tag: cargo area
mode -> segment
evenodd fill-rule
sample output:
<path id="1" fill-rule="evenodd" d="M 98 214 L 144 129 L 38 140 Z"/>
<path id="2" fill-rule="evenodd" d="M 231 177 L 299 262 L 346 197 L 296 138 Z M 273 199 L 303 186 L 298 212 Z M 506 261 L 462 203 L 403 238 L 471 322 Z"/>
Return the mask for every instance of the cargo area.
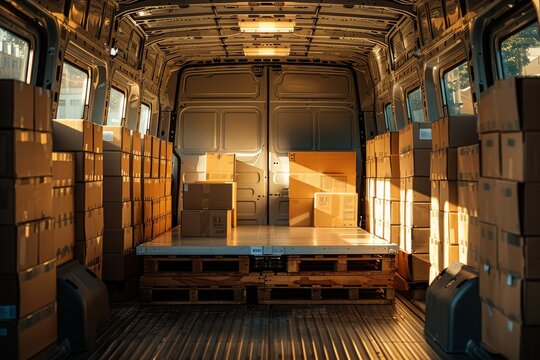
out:
<path id="1" fill-rule="evenodd" d="M 535 359 L 540 351 L 540 224 L 537 219 L 540 196 L 540 5 L 537 0 L 400 0 L 264 2 L 139 0 L 8 0 L 0 3 L 0 267 L 0 357 L 8 359 L 394 359 Z"/>

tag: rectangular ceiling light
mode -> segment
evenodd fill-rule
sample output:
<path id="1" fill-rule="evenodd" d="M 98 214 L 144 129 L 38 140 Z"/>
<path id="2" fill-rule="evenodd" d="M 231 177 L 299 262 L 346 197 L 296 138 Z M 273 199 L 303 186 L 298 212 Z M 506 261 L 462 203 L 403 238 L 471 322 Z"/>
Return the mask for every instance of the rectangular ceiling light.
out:
<path id="1" fill-rule="evenodd" d="M 277 21 L 272 18 L 257 18 L 259 19 L 247 20 L 240 20 L 239 23 L 240 31 L 250 33 L 276 33 L 293 32 L 295 25 L 295 21 L 286 19 Z"/>
<path id="2" fill-rule="evenodd" d="M 244 50 L 244 56 L 288 56 L 290 53 L 290 48 L 286 47 L 246 47 L 242 50 Z"/>

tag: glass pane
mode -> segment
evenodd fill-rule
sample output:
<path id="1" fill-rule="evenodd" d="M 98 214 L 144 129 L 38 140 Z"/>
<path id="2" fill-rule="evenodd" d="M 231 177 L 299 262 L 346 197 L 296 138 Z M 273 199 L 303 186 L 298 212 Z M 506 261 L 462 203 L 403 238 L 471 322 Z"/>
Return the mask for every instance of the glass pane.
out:
<path id="1" fill-rule="evenodd" d="M 0 78 L 5 79 L 12 79 L 22 81 L 26 81 L 28 68 L 29 56 L 29 42 L 6 30 L 0 27 Z"/>
<path id="2" fill-rule="evenodd" d="M 408 114 L 410 119 L 414 122 L 424 122 L 423 108 L 422 104 L 421 89 L 417 87 L 417 89 L 409 93 L 407 98 L 408 104 Z"/>
<path id="3" fill-rule="evenodd" d="M 111 88 L 111 92 L 110 94 L 108 114 L 107 119 L 107 125 L 111 125 L 120 126 L 122 125 L 122 120 L 124 115 L 125 99 L 125 94 L 122 92 L 114 88 Z"/>
<path id="4" fill-rule="evenodd" d="M 448 115 L 470 114 L 474 114 L 471 89 L 468 66 L 465 62 L 460 65 L 445 73 L 443 77 L 444 94 L 448 108 Z"/>
<path id="5" fill-rule="evenodd" d="M 385 117 L 387 130 L 392 131 L 394 131 L 394 126 L 393 117 L 392 108 L 391 104 L 387 104 L 385 108 Z"/>
<path id="6" fill-rule="evenodd" d="M 86 102 L 87 87 L 88 81 L 88 73 L 66 62 L 63 67 L 61 84 L 60 88 L 59 103 L 57 114 L 57 119 L 84 119 L 84 110 Z"/>
<path id="7" fill-rule="evenodd" d="M 143 134 L 146 134 L 149 127 L 150 120 L 151 110 L 149 106 L 145 104 L 142 104 L 141 107 L 140 119 L 139 124 L 139 132 Z"/>
<path id="8" fill-rule="evenodd" d="M 540 39 L 538 23 L 533 23 L 522 30 L 512 35 L 502 42 L 500 49 L 502 64 L 503 77 L 508 77 L 524 75 L 540 75 Z"/>

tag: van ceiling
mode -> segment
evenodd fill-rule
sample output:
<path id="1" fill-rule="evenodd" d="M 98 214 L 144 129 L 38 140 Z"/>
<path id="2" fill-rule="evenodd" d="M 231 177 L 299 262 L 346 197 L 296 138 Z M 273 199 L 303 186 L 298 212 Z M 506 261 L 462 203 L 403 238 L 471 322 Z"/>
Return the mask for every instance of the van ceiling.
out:
<path id="1" fill-rule="evenodd" d="M 401 0 L 332 1 L 274 2 L 190 1 L 158 0 L 119 0 L 119 15 L 128 16 L 143 30 L 147 37 L 147 44 L 157 44 L 165 54 L 167 62 L 180 65 L 190 62 L 227 61 L 243 61 L 250 60 L 243 54 L 243 47 L 277 46 L 290 48 L 290 53 L 286 60 L 309 61 L 333 61 L 352 65 L 365 62 L 368 54 L 375 45 L 386 43 L 385 37 L 394 25 L 404 16 L 413 16 L 413 1 Z M 239 19 L 259 18 L 291 19 L 295 21 L 294 33 L 242 33 L 239 27 Z"/>

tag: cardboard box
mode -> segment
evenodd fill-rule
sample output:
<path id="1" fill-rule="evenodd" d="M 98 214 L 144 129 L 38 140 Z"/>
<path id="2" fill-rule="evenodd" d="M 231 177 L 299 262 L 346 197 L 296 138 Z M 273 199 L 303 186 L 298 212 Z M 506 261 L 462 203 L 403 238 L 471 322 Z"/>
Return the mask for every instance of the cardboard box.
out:
<path id="1" fill-rule="evenodd" d="M 523 279 L 540 279 L 540 263 L 538 260 L 540 257 L 540 238 L 536 237 L 523 237 L 509 233 L 503 230 L 499 231 L 498 252 L 498 260 L 500 268 L 505 269 L 511 274 Z"/>
<path id="2" fill-rule="evenodd" d="M 536 182 L 540 181 L 540 164 L 538 160 L 540 157 L 540 132 L 514 132 L 510 133 L 502 133 L 500 138 L 501 144 L 501 178 L 523 182 Z"/>
<path id="3" fill-rule="evenodd" d="M 130 151 L 132 155 L 142 156 L 143 141 L 142 134 L 136 130 L 131 130 L 130 134 L 131 144 Z"/>
<path id="4" fill-rule="evenodd" d="M 160 199 L 156 199 L 152 201 L 152 211 L 153 219 L 157 219 L 158 218 L 162 215 L 160 212 Z"/>
<path id="5" fill-rule="evenodd" d="M 168 162 L 164 159 L 160 159 L 159 162 L 159 172 L 158 170 L 159 176 L 157 176 L 161 179 L 166 177 L 166 162 Z"/>
<path id="6" fill-rule="evenodd" d="M 99 184 L 98 182 L 85 182 L 83 183 L 77 183 L 75 187 L 75 211 L 80 212 L 89 211 L 101 206 L 98 192 L 100 191 Z"/>
<path id="7" fill-rule="evenodd" d="M 316 152 L 289 152 L 289 173 L 296 173 L 315 172 L 319 173 L 338 173 L 349 174 L 356 173 L 356 152 L 324 152 L 318 151 Z"/>
<path id="8" fill-rule="evenodd" d="M 459 244 L 461 244 L 468 248 L 469 240 L 469 224 L 471 216 L 465 213 L 458 213 L 458 234 Z"/>
<path id="9" fill-rule="evenodd" d="M 428 228 L 430 225 L 430 203 L 415 203 L 407 202 L 405 210 L 405 226 L 412 228 Z"/>
<path id="10" fill-rule="evenodd" d="M 391 201 L 385 200 L 384 203 L 385 208 L 384 213 L 384 220 L 390 225 L 399 225 L 400 223 L 400 205 L 399 201 Z"/>
<path id="11" fill-rule="evenodd" d="M 142 200 L 142 179 L 137 177 L 133 177 L 132 179 L 131 177 L 131 199 L 134 201 Z"/>
<path id="12" fill-rule="evenodd" d="M 172 196 L 166 196 L 165 198 L 165 202 L 166 214 L 171 214 L 172 212 Z"/>
<path id="13" fill-rule="evenodd" d="M 538 211 L 537 207 L 540 202 L 540 183 L 520 183 L 509 181 L 495 180 L 495 194 L 496 222 L 501 229 L 515 234 L 526 235 L 536 235 L 540 234 L 540 223 L 538 220 Z M 481 208 L 480 214 L 483 212 Z"/>
<path id="14" fill-rule="evenodd" d="M 212 183 L 207 182 L 201 183 L 184 184 L 183 191 L 183 203 L 184 209 L 189 210 L 219 209 L 223 210 L 236 208 L 236 183 Z"/>
<path id="15" fill-rule="evenodd" d="M 53 187 L 61 187 L 74 186 L 75 182 L 75 158 L 73 153 L 52 152 L 52 167 Z"/>
<path id="16" fill-rule="evenodd" d="M 384 222 L 384 227 L 383 238 L 393 244 L 399 245 L 400 237 L 400 225 L 393 225 L 388 222 Z"/>
<path id="17" fill-rule="evenodd" d="M 8 225 L 21 223 L 38 219 L 36 218 L 36 206 L 34 196 L 36 189 L 36 179 L 31 178 L 29 179 L 0 179 L 0 193 L 6 194 L 7 198 L 0 209 L 0 223 Z"/>
<path id="18" fill-rule="evenodd" d="M 143 178 L 150 178 L 151 176 L 151 170 L 152 158 L 148 157 L 143 157 L 142 160 L 142 172 Z"/>
<path id="19" fill-rule="evenodd" d="M 370 159 L 370 160 L 375 158 L 375 144 L 374 139 L 370 139 L 366 141 L 366 159 Z"/>
<path id="20" fill-rule="evenodd" d="M 24 130 L 10 130 L 8 131 L 0 131 L 0 145 L 3 150 L 3 155 L 0 159 L 0 176 L 17 178 L 43 176 L 48 176 L 52 175 L 52 136 L 48 133 L 42 133 Z M 33 161 L 27 161 L 31 158 Z"/>
<path id="21" fill-rule="evenodd" d="M 293 198 L 289 198 L 289 226 L 294 227 L 309 227 L 313 226 L 314 198 L 301 199 Z"/>
<path id="22" fill-rule="evenodd" d="M 374 198 L 376 195 L 377 185 L 376 187 L 377 181 L 375 178 L 370 178 L 366 180 L 366 187 L 367 185 L 366 196 L 369 197 Z"/>
<path id="23" fill-rule="evenodd" d="M 172 160 L 167 160 L 166 163 L 166 178 L 172 178 L 173 176 L 173 164 Z"/>
<path id="24" fill-rule="evenodd" d="M 500 133 L 485 133 L 481 135 L 481 164 L 482 169 L 481 173 L 483 177 L 500 178 L 501 174 L 501 161 L 500 138 Z"/>
<path id="25" fill-rule="evenodd" d="M 7 311 L 2 312 L 0 320 L 8 320 L 21 319 L 56 300 L 56 272 L 55 259 L 50 261 L 30 268 L 18 273 L 6 274 L 0 274 L 0 288 L 4 290 L 0 292 L 0 306 Z"/>
<path id="26" fill-rule="evenodd" d="M 206 180 L 219 181 L 235 181 L 236 165 L 236 161 L 235 154 L 220 154 L 206 153 L 206 167 L 205 171 L 206 175 Z M 167 155 L 164 159 L 168 159 Z"/>
<path id="27" fill-rule="evenodd" d="M 103 155 L 104 155 L 104 170 L 103 172 L 104 176 L 130 176 L 130 155 L 127 153 L 116 151 L 105 151 Z"/>
<path id="28" fill-rule="evenodd" d="M 152 158 L 151 161 L 151 174 L 150 172 L 151 178 L 157 179 L 158 177 L 159 179 L 160 160 L 157 158 Z"/>
<path id="29" fill-rule="evenodd" d="M 56 254 L 55 242 L 54 238 L 55 234 L 54 227 L 54 222 L 51 218 L 38 221 L 37 225 L 39 229 L 38 257 L 38 263 L 42 263 L 46 262 L 55 258 Z"/>
<path id="30" fill-rule="evenodd" d="M 398 273 L 408 281 L 427 281 L 429 277 L 429 270 L 430 266 L 428 254 L 411 254 L 401 251 L 398 252 L 397 261 Z"/>
<path id="31" fill-rule="evenodd" d="M 119 229 L 129 227 L 131 226 L 131 202 L 127 202 L 119 203 L 104 203 L 104 209 L 105 219 L 104 224 L 105 228 L 110 229 Z"/>
<path id="32" fill-rule="evenodd" d="M 478 103 L 478 128 L 480 133 L 485 133 L 489 132 L 498 131 L 499 127 L 497 123 L 497 114 L 499 106 L 496 99 L 496 95 L 495 86 L 490 87 L 481 93 L 481 97 Z"/>
<path id="33" fill-rule="evenodd" d="M 143 225 L 143 242 L 147 242 L 151 240 L 152 238 L 152 231 L 153 225 L 152 221 L 148 221 L 150 222 L 145 222 Z"/>
<path id="34" fill-rule="evenodd" d="M 476 217 L 478 216 L 479 192 L 479 182 L 463 181 L 458 181 L 458 212 L 467 214 Z"/>
<path id="35" fill-rule="evenodd" d="M 105 202 L 125 202 L 131 200 L 131 178 L 126 176 L 122 177 L 105 177 L 103 183 L 103 197 Z"/>
<path id="36" fill-rule="evenodd" d="M 495 180 L 493 179 L 485 178 L 481 177 L 479 181 L 478 188 L 478 210 L 479 220 L 484 222 L 493 224 L 497 223 L 496 215 L 495 210 L 496 212 L 495 197 L 496 199 Z"/>
<path id="37" fill-rule="evenodd" d="M 99 154 L 103 153 L 103 125 L 93 123 L 93 152 L 97 154 Z"/>
<path id="38" fill-rule="evenodd" d="M 448 244 L 455 245 L 459 245 L 458 230 L 458 214 L 456 213 L 442 212 L 444 220 L 443 235 L 443 243 Z M 456 260 L 457 258 L 457 250 L 456 252 Z"/>
<path id="39" fill-rule="evenodd" d="M 430 238 L 429 247 L 429 258 L 431 266 L 437 270 L 437 273 L 440 273 L 444 268 L 444 253 L 443 244 L 439 241 L 433 238 Z"/>
<path id="40" fill-rule="evenodd" d="M 52 196 L 53 192 L 52 181 L 52 177 L 40 177 L 35 179 L 35 191 L 33 195 L 33 200 L 35 204 L 35 215 L 36 219 L 40 219 L 49 218 L 52 216 Z"/>
<path id="41" fill-rule="evenodd" d="M 480 260 L 482 264 L 486 264 L 494 268 L 498 268 L 498 231 L 497 226 L 487 223 L 481 222 L 479 223 L 480 235 L 480 241 L 479 245 L 480 255 Z"/>
<path id="42" fill-rule="evenodd" d="M 430 213 L 430 239 L 435 240 L 439 242 L 443 242 L 443 236 L 442 232 L 444 228 L 444 220 L 441 216 L 441 213 L 437 210 L 431 210 Z"/>
<path id="43" fill-rule="evenodd" d="M 89 240 L 98 236 L 98 229 L 95 228 L 96 221 L 93 217 L 99 215 L 93 210 L 82 212 L 77 212 L 75 215 L 75 241 L 84 241 Z"/>
<path id="44" fill-rule="evenodd" d="M 480 163 L 479 144 L 474 144 L 476 145 L 472 145 L 458 148 L 458 179 L 466 181 L 478 181 L 480 174 Z"/>
<path id="45" fill-rule="evenodd" d="M 390 156 L 388 157 L 377 158 L 377 177 L 384 178 L 400 178 L 400 156 Z"/>
<path id="46" fill-rule="evenodd" d="M 356 174 L 327 174 L 305 173 L 299 173 L 295 174 L 291 174 L 289 178 L 289 198 L 313 198 L 315 192 L 348 192 L 352 193 L 356 191 Z"/>
<path id="47" fill-rule="evenodd" d="M 442 118 L 439 122 L 439 128 L 440 144 L 441 148 L 455 148 L 463 146 L 472 145 L 478 143 L 477 120 L 476 116 L 464 115 L 456 115 L 452 116 L 447 116 Z"/>
<path id="48" fill-rule="evenodd" d="M 89 265 L 87 265 L 87 271 L 89 271 L 93 273 L 98 279 L 102 279 L 103 265 L 102 261 Z"/>
<path id="49" fill-rule="evenodd" d="M 39 87 L 34 87 L 34 116 L 34 124 L 33 128 L 38 131 L 50 132 L 52 128 L 52 104 L 51 91 L 47 89 Z"/>
<path id="50" fill-rule="evenodd" d="M 154 217 L 152 211 L 153 213 L 152 204 L 152 200 L 144 200 L 143 203 L 143 210 L 144 222 L 147 222 L 153 219 Z"/>
<path id="51" fill-rule="evenodd" d="M 53 188 L 52 209 L 52 217 L 57 221 L 63 219 L 73 218 L 75 213 L 75 187 L 66 187 L 64 188 Z"/>
<path id="52" fill-rule="evenodd" d="M 410 177 L 405 179 L 406 189 L 406 194 L 405 192 L 407 202 L 430 202 L 431 198 L 430 182 L 429 178 L 425 177 Z M 403 187 L 403 181 L 402 184 Z"/>
<path id="53" fill-rule="evenodd" d="M 102 261 L 103 255 L 103 236 L 98 236 L 98 237 L 84 241 L 75 241 L 75 258 L 82 264 L 88 267 Z"/>
<path id="54" fill-rule="evenodd" d="M 161 141 L 159 138 L 151 136 L 151 153 L 150 155 L 152 158 L 159 159 L 160 153 Z"/>
<path id="55" fill-rule="evenodd" d="M 500 302 L 500 274 L 499 270 L 492 265 L 481 261 L 479 272 L 479 288 L 480 296 L 481 300 L 490 302 L 499 306 Z"/>
<path id="56" fill-rule="evenodd" d="M 75 155 L 75 182 L 85 182 L 94 181 L 95 169 L 95 157 L 93 153 L 87 152 L 76 152 Z"/>
<path id="57" fill-rule="evenodd" d="M 457 180 L 457 148 L 446 148 L 439 151 L 441 168 L 441 173 L 440 180 Z"/>
<path id="58" fill-rule="evenodd" d="M 133 227 L 128 227 L 121 229 L 105 229 L 103 239 L 103 254 L 123 254 L 130 250 L 132 250 L 134 246 L 133 237 Z"/>
<path id="59" fill-rule="evenodd" d="M 431 182 L 431 210 L 438 211 L 441 209 L 440 200 L 440 192 L 439 194 L 440 188 L 440 181 L 436 180 L 432 181 Z"/>
<path id="60" fill-rule="evenodd" d="M 131 137 L 130 130 L 124 127 L 118 126 L 103 126 L 103 150 L 108 151 L 122 152 L 126 153 L 130 153 Z"/>
<path id="61" fill-rule="evenodd" d="M 430 150 L 426 149 L 416 149 L 400 154 L 400 173 L 401 177 L 429 177 L 430 173 Z"/>
<path id="62" fill-rule="evenodd" d="M 143 201 L 133 201 L 132 204 L 132 223 L 134 226 L 142 223 L 144 218 L 143 217 L 143 211 L 144 207 L 143 205 Z"/>
<path id="63" fill-rule="evenodd" d="M 63 219 L 54 223 L 54 246 L 55 246 L 57 266 L 59 266 L 72 260 L 75 241 L 75 223 L 74 218 L 70 219 Z"/>
<path id="64" fill-rule="evenodd" d="M 26 359 L 33 358 L 48 347 L 56 342 L 57 338 L 57 323 L 56 302 L 54 302 L 19 320 L 2 321 L 2 325 L 3 335 L 0 339 L 0 348 L 2 348 L 3 356 L 8 359 Z"/>
<path id="65" fill-rule="evenodd" d="M 7 129 L 17 128 L 30 130 L 34 129 L 34 100 L 33 87 L 23 82 L 15 80 L 2 79 L 0 82 L 0 92 L 2 95 L 0 98 L 0 109 L 2 107 L 3 115 L 0 119 L 0 128 Z"/>
<path id="66" fill-rule="evenodd" d="M 499 324 L 496 320 L 496 317 L 503 317 L 499 310 L 494 307 L 492 303 L 485 301 L 481 301 L 482 315 L 482 344 L 484 348 L 491 352 L 496 353 L 500 352 L 502 338 L 501 335 L 502 334 L 501 329 L 498 328 Z"/>
<path id="67" fill-rule="evenodd" d="M 103 181 L 104 175 L 103 176 L 104 166 L 104 160 L 102 152 L 101 154 L 96 153 L 95 155 L 94 153 L 94 181 Z"/>
<path id="68" fill-rule="evenodd" d="M 399 156 L 399 132 L 387 132 L 382 135 L 383 141 L 383 157 L 398 156 Z"/>
<path id="69" fill-rule="evenodd" d="M 505 106 L 496 106 L 491 111 L 496 117 L 499 130 L 506 131 L 517 131 L 521 130 L 528 131 L 536 131 L 540 130 L 540 125 L 538 122 L 537 116 L 540 111 L 540 104 L 536 96 L 540 90 L 540 79 L 533 77 L 528 78 L 524 77 L 513 77 L 497 81 L 495 86 L 496 94 L 496 105 L 501 104 Z"/>
<path id="70" fill-rule="evenodd" d="M 415 149 L 431 149 L 432 143 L 432 134 L 431 123 L 422 123 L 414 122 L 409 124 L 403 128 L 399 132 L 399 140 L 400 154 L 408 152 Z"/>
<path id="71" fill-rule="evenodd" d="M 142 146 L 143 156 L 146 157 L 152 157 L 152 136 L 147 134 L 144 134 L 142 137 L 142 142 L 143 148 Z"/>
<path id="72" fill-rule="evenodd" d="M 231 234 L 232 210 L 182 210 L 182 221 L 181 232 L 183 237 L 226 237 Z"/>
<path id="73" fill-rule="evenodd" d="M 386 178 L 388 179 L 384 179 L 383 186 L 384 191 L 383 198 L 386 200 L 399 201 L 400 199 L 400 192 L 401 182 L 399 178 Z"/>
<path id="74" fill-rule="evenodd" d="M 429 253 L 429 244 L 430 228 L 410 228 L 405 226 L 405 251 L 412 254 L 415 253 Z"/>
<path id="75" fill-rule="evenodd" d="M 314 202 L 314 227 L 357 227 L 358 194 L 338 193 L 315 193 Z"/>
<path id="76" fill-rule="evenodd" d="M 496 309 L 494 309 L 495 317 L 495 325 L 488 323 L 485 327 L 494 326 L 494 332 L 500 331 L 496 339 L 497 351 L 503 356 L 508 359 L 534 359 L 537 355 L 540 349 L 540 344 L 538 340 L 540 337 L 540 327 L 536 325 L 531 326 L 525 325 L 509 317 L 507 317 Z"/>
<path id="77" fill-rule="evenodd" d="M 135 247 L 143 243 L 143 234 L 144 232 L 143 227 L 143 223 L 136 225 L 133 228 L 133 246 Z"/>
<path id="78" fill-rule="evenodd" d="M 384 221 L 385 219 L 385 205 L 384 207 L 385 202 L 383 199 L 375 198 L 374 212 L 374 216 L 376 220 L 379 220 Z"/>
<path id="79" fill-rule="evenodd" d="M 458 212 L 458 186 L 457 181 L 444 181 L 440 181 L 439 186 L 440 184 L 440 210 L 447 212 Z"/>
<path id="80" fill-rule="evenodd" d="M 527 325 L 540 325 L 540 307 L 538 307 L 538 299 L 540 295 L 540 280 L 528 280 L 522 279 L 501 269 L 499 281 L 501 308 L 502 312 L 509 317 L 515 319 L 521 323 Z"/>
<path id="81" fill-rule="evenodd" d="M 87 152 L 93 152 L 93 126 L 92 122 L 83 120 L 75 120 L 55 119 L 53 122 L 53 129 L 52 133 L 53 137 L 53 149 L 56 151 Z"/>
<path id="82" fill-rule="evenodd" d="M 431 147 L 433 151 L 437 151 L 437 150 L 441 149 L 440 129 L 442 120 L 444 118 L 441 118 L 431 123 L 432 135 L 432 147 Z"/>
<path id="83" fill-rule="evenodd" d="M 173 159 L 173 143 L 171 142 L 167 142 L 166 145 L 166 159 L 172 161 Z"/>
<path id="84" fill-rule="evenodd" d="M 104 254 L 103 263 L 103 280 L 108 281 L 123 282 L 127 280 L 137 273 L 137 266 L 138 260 L 134 250 L 126 253 L 122 254 Z"/>
<path id="85" fill-rule="evenodd" d="M 0 233 L 2 233 L 4 238 L 0 243 L 0 273 L 15 273 L 23 271 L 34 266 L 38 265 L 39 237 L 39 222 L 33 222 L 20 225 L 8 226 L 0 226 Z"/>
<path id="86" fill-rule="evenodd" d="M 130 166 L 131 171 L 130 176 L 139 178 L 141 177 L 143 172 L 142 169 L 142 157 L 137 155 L 131 155 L 131 159 Z"/>

